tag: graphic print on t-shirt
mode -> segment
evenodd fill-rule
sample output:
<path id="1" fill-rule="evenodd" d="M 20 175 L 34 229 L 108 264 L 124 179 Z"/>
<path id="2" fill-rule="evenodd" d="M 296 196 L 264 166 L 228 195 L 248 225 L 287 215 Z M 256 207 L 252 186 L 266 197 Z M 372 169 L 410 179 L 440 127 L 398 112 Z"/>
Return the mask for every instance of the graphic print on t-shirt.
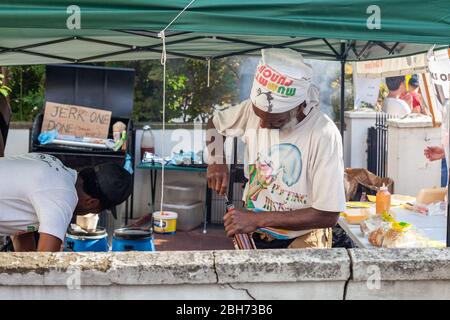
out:
<path id="1" fill-rule="evenodd" d="M 46 154 L 42 154 L 36 153 L 36 155 L 38 158 L 40 160 L 44 162 L 51 168 L 53 168 L 57 171 L 59 171 L 59 169 L 62 169 L 68 172 L 68 170 L 66 166 L 64 166 L 60 160 L 54 156 Z"/>
<path id="2" fill-rule="evenodd" d="M 265 204 L 258 209 L 263 209 L 269 211 L 283 211 L 288 210 L 286 206 L 289 202 L 306 203 L 306 196 L 295 192 L 289 191 L 289 187 L 291 187 L 299 181 L 302 171 L 302 164 L 301 153 L 297 146 L 287 143 L 272 145 L 266 157 L 259 153 L 255 164 L 249 165 L 249 187 L 247 195 L 247 207 L 251 209 L 258 208 L 257 204 Z M 284 200 L 281 202 L 275 202 L 266 194 L 262 200 L 260 196 L 263 190 L 269 190 L 271 195 L 275 195 Z"/>
<path id="3" fill-rule="evenodd" d="M 274 211 L 291 211 L 292 207 L 296 207 L 300 204 L 305 205 L 308 197 L 304 194 L 294 192 L 289 189 L 300 180 L 302 172 L 302 162 L 301 153 L 297 146 L 289 143 L 274 144 L 265 156 L 259 152 L 255 164 L 249 164 L 249 186 L 247 194 L 247 208 L 251 210 Z M 258 230 L 270 234 L 278 238 L 286 238 L 285 230 L 270 228 L 263 228 Z"/>

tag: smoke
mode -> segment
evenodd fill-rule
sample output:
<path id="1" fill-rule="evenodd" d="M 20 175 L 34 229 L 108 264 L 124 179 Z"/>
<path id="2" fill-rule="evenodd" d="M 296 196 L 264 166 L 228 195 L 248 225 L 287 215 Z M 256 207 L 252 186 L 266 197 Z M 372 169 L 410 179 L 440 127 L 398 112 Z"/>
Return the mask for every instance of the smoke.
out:
<path id="1" fill-rule="evenodd" d="M 313 69 L 313 77 L 312 82 L 319 88 L 320 92 L 320 107 L 321 111 L 328 115 L 332 120 L 334 116 L 332 107 L 331 102 L 333 91 L 331 84 L 339 75 L 340 69 L 340 63 L 335 61 L 312 60 L 306 59 L 304 60 L 311 65 Z"/>

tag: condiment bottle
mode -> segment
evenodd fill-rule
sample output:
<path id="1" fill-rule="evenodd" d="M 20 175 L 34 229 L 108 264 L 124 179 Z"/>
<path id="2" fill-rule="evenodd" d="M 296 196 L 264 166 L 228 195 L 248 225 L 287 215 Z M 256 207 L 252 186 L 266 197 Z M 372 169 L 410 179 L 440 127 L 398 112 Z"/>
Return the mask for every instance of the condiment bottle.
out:
<path id="1" fill-rule="evenodd" d="M 367 194 L 366 192 L 362 192 L 361 199 L 360 197 L 360 202 L 368 202 Z"/>
<path id="2" fill-rule="evenodd" d="M 143 132 L 141 140 L 141 159 L 143 159 L 145 152 L 153 153 L 154 155 L 155 151 L 155 139 L 150 126 L 148 125 L 147 125 L 143 127 Z"/>
<path id="3" fill-rule="evenodd" d="M 376 214 L 381 214 L 384 212 L 389 212 L 391 201 L 391 195 L 384 183 L 383 185 L 379 190 L 376 195 Z"/>

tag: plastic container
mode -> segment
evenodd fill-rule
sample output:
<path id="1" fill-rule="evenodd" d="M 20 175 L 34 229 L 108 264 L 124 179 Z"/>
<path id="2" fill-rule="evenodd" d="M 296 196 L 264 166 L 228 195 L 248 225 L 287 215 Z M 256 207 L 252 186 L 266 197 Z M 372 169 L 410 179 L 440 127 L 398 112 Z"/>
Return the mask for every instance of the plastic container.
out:
<path id="1" fill-rule="evenodd" d="M 141 159 L 143 159 L 145 151 L 146 152 L 155 153 L 155 140 L 150 126 L 148 125 L 147 125 L 143 127 L 143 131 L 141 139 Z"/>
<path id="2" fill-rule="evenodd" d="M 424 204 L 431 204 L 429 203 L 444 201 L 447 193 L 447 189 L 445 188 L 430 188 L 426 189 L 421 189 L 418 193 L 416 199 L 417 203 Z"/>
<path id="3" fill-rule="evenodd" d="M 112 243 L 112 251 L 118 252 L 125 251 L 155 251 L 153 240 L 153 234 L 151 230 L 144 229 L 140 228 L 122 228 L 114 231 Z"/>
<path id="4" fill-rule="evenodd" d="M 67 231 L 64 246 L 64 251 L 69 252 L 108 252 L 109 250 L 107 235 L 105 228 L 99 227 L 93 232 L 84 233 L 79 231 L 75 231 L 70 226 Z"/>
<path id="5" fill-rule="evenodd" d="M 126 126 L 123 122 L 119 121 L 118 121 L 113 124 L 113 138 L 115 142 L 121 139 L 121 136 L 122 132 L 126 130 Z"/>
<path id="6" fill-rule="evenodd" d="M 384 183 L 377 193 L 376 198 L 376 214 L 381 214 L 384 212 L 389 212 L 391 204 L 391 195 Z"/>
<path id="7" fill-rule="evenodd" d="M 153 229 L 155 233 L 168 234 L 174 234 L 176 233 L 177 225 L 177 220 L 178 214 L 175 212 L 170 211 L 166 211 L 164 210 L 162 214 L 160 211 L 153 212 Z"/>
<path id="8" fill-rule="evenodd" d="M 87 231 L 91 232 L 97 230 L 97 226 L 99 219 L 99 218 L 98 214 L 87 214 L 85 215 L 78 215 L 76 218 L 76 224 Z"/>
<path id="9" fill-rule="evenodd" d="M 165 203 L 169 204 L 184 205 L 191 205 L 198 202 L 202 200 L 201 198 L 202 194 L 197 186 L 190 184 L 180 182 L 175 185 L 166 184 L 164 187 L 165 197 Z"/>
<path id="10" fill-rule="evenodd" d="M 205 205 L 203 202 L 194 202 L 196 203 L 186 205 L 180 204 L 172 204 L 166 203 L 162 206 L 164 210 L 177 212 L 178 216 L 177 223 L 177 229 L 181 231 L 188 231 L 196 228 L 201 225 L 203 220 Z"/>

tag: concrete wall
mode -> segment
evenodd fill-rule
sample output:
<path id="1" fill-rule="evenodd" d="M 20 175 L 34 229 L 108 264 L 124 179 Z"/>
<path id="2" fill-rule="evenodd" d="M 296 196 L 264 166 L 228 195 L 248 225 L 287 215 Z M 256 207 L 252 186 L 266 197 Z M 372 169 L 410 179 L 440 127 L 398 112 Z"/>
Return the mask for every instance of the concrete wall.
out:
<path id="1" fill-rule="evenodd" d="M 345 111 L 345 121 L 346 129 L 344 132 L 344 163 L 345 167 L 358 168 L 367 168 L 367 148 L 368 128 L 375 126 L 376 112 L 372 111 L 353 110 L 355 111 Z"/>
<path id="2" fill-rule="evenodd" d="M 287 250 L 172 252 L 140 253 L 135 252 L 121 253 L 0 253 L 0 299 L 200 299 L 369 299 L 450 299 L 450 250 L 424 249 L 391 249 L 369 250 L 359 249 L 301 250 Z"/>
<path id="3" fill-rule="evenodd" d="M 441 128 L 434 128 L 430 118 L 421 116 L 412 115 L 404 119 L 396 119 L 388 120 L 388 134 L 387 132 L 388 143 L 387 176 L 394 180 L 394 193 L 416 196 L 422 188 L 426 188 L 439 187 L 441 183 L 441 161 L 428 161 L 424 155 L 424 149 L 428 146 L 441 146 Z"/>
<path id="4" fill-rule="evenodd" d="M 12 155 L 20 155 L 28 152 L 29 148 L 29 141 L 30 129 L 22 127 L 23 128 L 13 128 L 8 131 L 8 135 L 7 142 L 5 148 L 5 156 Z"/>

